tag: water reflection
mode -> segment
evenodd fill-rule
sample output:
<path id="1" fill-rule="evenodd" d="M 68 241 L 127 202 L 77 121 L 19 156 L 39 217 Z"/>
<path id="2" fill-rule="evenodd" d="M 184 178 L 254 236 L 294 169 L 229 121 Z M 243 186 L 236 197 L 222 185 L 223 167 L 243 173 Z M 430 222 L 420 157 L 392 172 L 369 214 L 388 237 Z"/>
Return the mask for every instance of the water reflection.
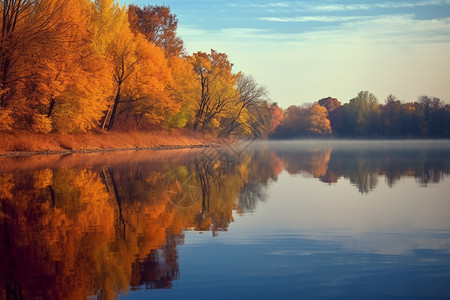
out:
<path id="1" fill-rule="evenodd" d="M 342 177 L 351 181 L 361 193 L 367 193 L 376 188 L 380 176 L 384 175 L 390 188 L 403 177 L 414 177 L 423 187 L 430 183 L 439 183 L 445 175 L 450 174 L 450 143 L 446 141 L 424 141 L 420 142 L 410 141 L 354 141 L 350 142 L 338 141 L 331 141 L 319 143 L 312 141 L 280 142 L 264 146 L 275 152 L 284 163 L 285 168 L 289 174 L 306 174 L 314 177 L 325 183 L 335 183 Z"/>
<path id="2" fill-rule="evenodd" d="M 90 295 L 96 295 L 102 299 L 112 299 L 128 289 L 151 288 L 169 288 L 179 275 L 176 247 L 184 242 L 183 229 L 217 232 L 227 230 L 234 210 L 241 212 L 255 208 L 257 199 L 263 199 L 263 186 L 271 176 L 270 164 L 254 164 L 252 153 L 233 154 L 223 151 L 214 153 L 187 151 L 174 153 L 127 153 L 88 155 L 76 155 L 69 157 L 37 157 L 14 159 L 3 159 L 0 175 L 0 197 L 1 201 L 0 222 L 0 298 L 15 299 L 38 297 L 49 299 L 82 299 Z M 185 190 L 187 184 L 191 189 Z"/>
<path id="3" fill-rule="evenodd" d="M 370 143 L 349 148 L 339 144 L 302 142 L 295 144 L 255 144 L 241 152 L 231 148 L 166 152 L 135 152 L 0 159 L 0 283 L 0 298 L 13 299 L 41 298 L 48 299 L 82 299 L 92 295 L 102 299 L 115 299 L 123 291 L 141 289 L 170 289 L 180 275 L 177 248 L 184 243 L 185 230 L 210 231 L 212 236 L 227 230 L 233 219 L 233 212 L 238 215 L 257 210 L 258 203 L 266 201 L 268 184 L 276 181 L 284 169 L 291 175 L 301 174 L 329 184 L 348 179 L 362 193 L 367 193 L 376 188 L 383 174 L 391 187 L 404 176 L 416 178 L 420 185 L 438 182 L 450 171 L 450 147 L 430 146 L 405 149 L 398 147 L 374 147 Z"/>

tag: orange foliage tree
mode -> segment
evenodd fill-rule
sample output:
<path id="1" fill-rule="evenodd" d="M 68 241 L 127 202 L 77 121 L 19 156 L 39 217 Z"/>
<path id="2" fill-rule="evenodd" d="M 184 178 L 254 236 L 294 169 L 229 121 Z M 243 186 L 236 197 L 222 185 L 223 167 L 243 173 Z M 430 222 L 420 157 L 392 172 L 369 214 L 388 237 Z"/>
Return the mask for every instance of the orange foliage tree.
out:
<path id="1" fill-rule="evenodd" d="M 226 54 L 213 50 L 209 53 L 198 52 L 190 56 L 185 56 L 182 39 L 176 35 L 178 20 L 167 6 L 146 6 L 142 8 L 132 5 L 127 9 L 115 0 L 5 0 L 1 2 L 0 71 L 0 130 L 26 129 L 44 133 L 52 131 L 65 133 L 84 132 L 98 126 L 110 130 L 117 127 L 117 120 L 121 121 L 120 125 L 139 127 L 141 123 L 153 126 L 179 128 L 188 126 L 197 131 L 226 135 L 233 131 L 243 135 L 249 135 L 257 128 L 267 127 L 267 106 L 260 96 L 266 92 L 251 77 L 232 73 L 232 66 Z"/>
<path id="2" fill-rule="evenodd" d="M 271 122 L 270 133 L 274 133 L 279 124 L 282 122 L 283 118 L 283 110 L 279 107 L 277 103 L 273 103 L 270 108 L 271 116 Z"/>
<path id="3" fill-rule="evenodd" d="M 176 36 L 176 32 L 178 25 L 178 21 L 175 15 L 170 12 L 170 8 L 166 6 L 145 6 L 142 8 L 131 4 L 128 9 L 128 18 L 132 31 L 136 33 L 138 32 L 144 35 L 147 40 L 155 45 L 160 47 L 164 50 L 166 57 L 179 56 L 183 51 L 183 42 L 180 38 Z"/>

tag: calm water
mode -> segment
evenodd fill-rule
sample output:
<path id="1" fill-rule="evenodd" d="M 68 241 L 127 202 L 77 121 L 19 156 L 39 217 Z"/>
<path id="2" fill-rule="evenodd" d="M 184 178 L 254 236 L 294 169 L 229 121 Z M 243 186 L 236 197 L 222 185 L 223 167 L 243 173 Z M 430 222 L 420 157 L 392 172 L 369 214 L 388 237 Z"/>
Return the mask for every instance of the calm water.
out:
<path id="1" fill-rule="evenodd" d="M 335 141 L 297 141 L 299 142 L 243 143 L 238 146 L 199 150 L 151 151 L 17 158 L 0 158 L 0 299 L 308 299 L 450 299 L 450 141 L 353 142 Z"/>

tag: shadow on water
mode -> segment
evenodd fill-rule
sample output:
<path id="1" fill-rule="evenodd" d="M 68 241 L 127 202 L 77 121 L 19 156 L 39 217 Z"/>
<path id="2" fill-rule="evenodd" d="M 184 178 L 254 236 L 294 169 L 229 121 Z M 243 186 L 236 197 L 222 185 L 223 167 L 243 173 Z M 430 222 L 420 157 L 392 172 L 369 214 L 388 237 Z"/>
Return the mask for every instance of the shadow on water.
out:
<path id="1" fill-rule="evenodd" d="M 143 289 L 170 289 L 180 275 L 177 247 L 184 243 L 185 230 L 208 231 L 214 236 L 228 228 L 233 219 L 233 213 L 240 214 L 257 210 L 258 203 L 266 201 L 268 185 L 277 181 L 279 174 L 285 170 L 291 175 L 302 174 L 329 184 L 349 179 L 363 194 L 375 189 L 382 174 L 391 187 L 404 176 L 415 177 L 421 186 L 440 181 L 450 170 L 450 148 L 447 143 L 403 148 L 398 144 L 382 147 L 378 144 L 363 143 L 348 147 L 341 143 L 303 141 L 291 144 L 281 142 L 273 143 L 255 143 L 241 152 L 233 148 L 160 152 L 133 152 L 21 158 L 0 158 L 0 271 L 0 299 L 42 298 L 47 299 L 83 299 L 90 296 L 100 299 L 115 299 L 124 291 Z"/>

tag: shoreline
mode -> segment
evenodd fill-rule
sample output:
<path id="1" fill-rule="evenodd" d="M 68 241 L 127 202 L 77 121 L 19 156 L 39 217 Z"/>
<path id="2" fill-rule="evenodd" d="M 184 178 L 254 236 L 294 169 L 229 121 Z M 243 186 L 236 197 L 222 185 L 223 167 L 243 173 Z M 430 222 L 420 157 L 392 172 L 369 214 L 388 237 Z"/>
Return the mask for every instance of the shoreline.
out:
<path id="1" fill-rule="evenodd" d="M 24 131 L 4 132 L 0 132 L 0 157 L 21 157 L 39 155 L 63 155 L 81 153 L 92 153 L 146 150 L 165 150 L 186 149 L 214 147 L 216 143 L 216 139 L 205 135 L 186 130 L 152 130 L 154 131 L 103 132 L 99 131 L 79 134 L 61 134 L 55 133 L 43 134 Z"/>
<path id="2" fill-rule="evenodd" d="M 81 153 L 85 154 L 94 153 L 117 152 L 126 151 L 154 151 L 171 150 L 194 149 L 208 148 L 219 147 L 214 144 L 193 144 L 191 145 L 164 145 L 145 147 L 114 148 L 99 148 L 101 149 L 90 148 L 75 150 L 69 150 L 71 149 L 63 150 L 34 151 L 12 151 L 0 153 L 0 157 L 26 157 L 30 156 L 51 155 L 60 155 L 77 154 Z"/>

